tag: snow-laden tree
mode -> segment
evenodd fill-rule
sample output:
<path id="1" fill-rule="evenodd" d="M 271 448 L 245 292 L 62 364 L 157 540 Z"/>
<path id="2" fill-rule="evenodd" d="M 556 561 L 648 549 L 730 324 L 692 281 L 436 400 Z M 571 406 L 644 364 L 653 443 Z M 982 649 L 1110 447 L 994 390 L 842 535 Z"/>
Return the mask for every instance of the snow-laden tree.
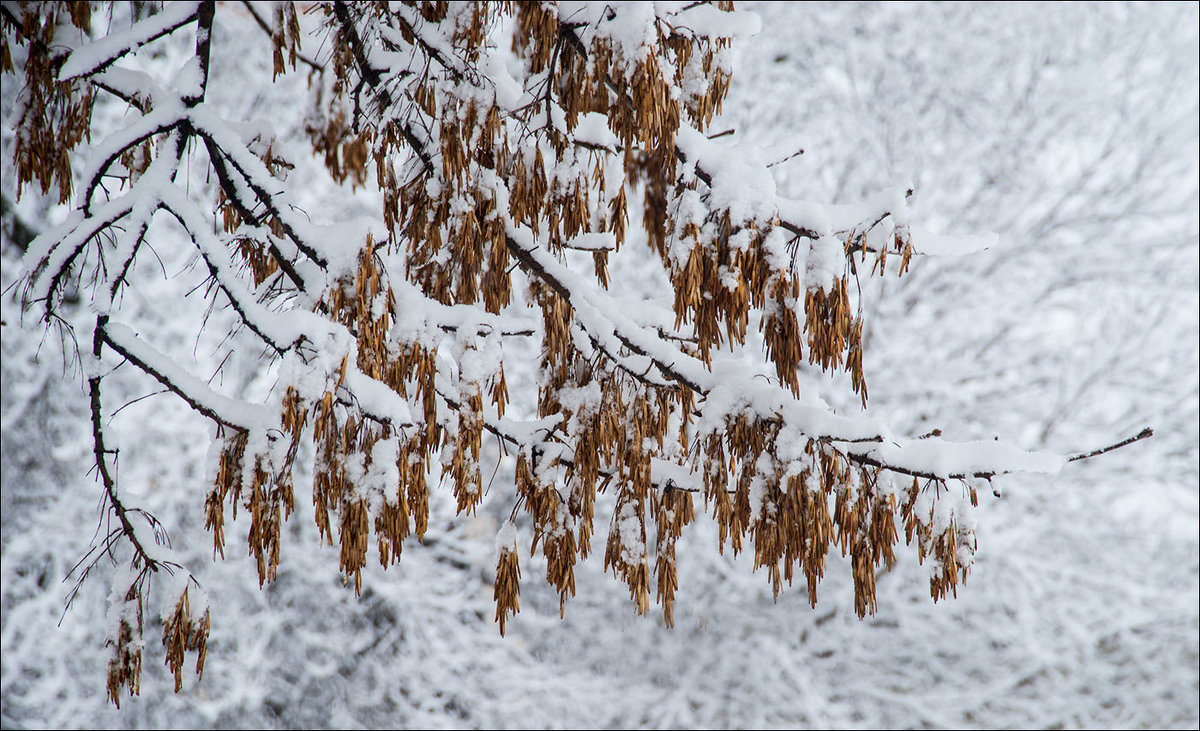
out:
<path id="1" fill-rule="evenodd" d="M 858 615 L 874 609 L 876 568 L 892 564 L 900 534 L 930 566 L 933 599 L 955 592 L 973 561 L 976 481 L 1014 470 L 1055 471 L 1067 458 L 1032 454 L 992 441 L 950 442 L 937 431 L 906 439 L 872 419 L 839 414 L 803 388 L 797 374 L 805 364 L 849 374 L 849 385 L 865 405 L 863 278 L 904 270 L 922 250 L 922 231 L 908 221 L 906 187 L 883 192 L 858 205 L 829 205 L 780 196 L 769 168 L 724 129 L 709 129 L 730 84 L 729 43 L 756 30 L 754 19 L 721 4 L 326 4 L 313 8 L 320 35 L 306 39 L 294 6 L 229 8 L 203 3 L 171 3 L 152 15 L 92 18 L 88 4 L 5 5 L 3 66 L 22 85 L 12 117 L 17 178 L 72 206 L 67 219 L 30 242 L 18 288 L 27 311 L 73 339 L 88 389 L 94 462 L 107 508 L 95 555 L 125 555 L 129 569 L 114 581 L 109 696 L 138 688 L 150 580 L 167 579 L 162 643 L 179 687 L 186 650 L 203 666 L 210 619 L 200 584 L 166 544 L 164 523 L 121 497 L 114 446 L 106 440 L 105 381 L 116 367 L 134 367 L 217 425 L 208 484 L 191 486 L 218 555 L 239 508 L 250 514 L 247 541 L 262 584 L 276 579 L 296 472 L 311 469 L 314 515 L 321 539 L 339 547 L 338 567 L 359 593 L 371 549 L 386 567 L 429 528 L 431 491 L 445 481 L 461 514 L 488 500 L 484 437 L 515 457 L 515 493 L 496 491 L 510 517 L 499 531 L 494 595 L 500 631 L 519 605 L 517 516 L 521 509 L 562 608 L 575 589 L 575 566 L 603 530 L 605 567 L 625 583 L 639 613 L 648 613 L 652 591 L 670 625 L 677 582 L 675 544 L 702 504 L 718 526 L 721 550 L 750 551 L 775 593 L 803 574 L 812 604 L 832 546 L 849 557 Z M 375 192 L 376 209 L 364 217 L 328 219 L 303 204 L 300 153 L 271 126 L 276 109 L 235 118 L 207 101 L 212 85 L 239 81 L 211 76 L 211 47 L 223 14 L 260 25 L 277 73 L 306 73 L 305 132 L 334 182 Z M 257 382 L 223 389 L 186 364 L 188 344 L 142 331 L 130 300 L 180 293 L 137 286 L 136 270 L 153 265 L 164 224 L 182 232 L 196 286 L 210 307 L 233 313 L 229 350 L 258 349 Z M 624 299 L 609 263 L 638 245 L 653 250 L 664 292 L 659 299 Z M 535 341 L 540 361 L 532 388 L 509 390 L 512 341 Z M 91 314 L 84 333 L 65 311 L 78 296 Z M 122 125 L 93 125 L 117 104 L 127 115 Z"/>

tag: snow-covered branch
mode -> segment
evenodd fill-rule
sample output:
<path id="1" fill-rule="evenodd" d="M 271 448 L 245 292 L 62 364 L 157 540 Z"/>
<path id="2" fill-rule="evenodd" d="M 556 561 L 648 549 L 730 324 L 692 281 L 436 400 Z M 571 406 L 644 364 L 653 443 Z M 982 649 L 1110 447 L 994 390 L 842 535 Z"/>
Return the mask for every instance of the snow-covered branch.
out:
<path id="1" fill-rule="evenodd" d="M 1017 471 L 1046 472 L 1144 437 L 1075 457 L 1036 454 L 996 441 L 953 441 L 937 433 L 906 439 L 873 417 L 840 413 L 810 392 L 807 367 L 848 374 L 851 389 L 865 407 L 863 258 L 899 258 L 901 275 L 918 249 L 908 207 L 912 188 L 891 186 L 853 206 L 791 199 L 778 192 L 774 167 L 728 133 L 708 134 L 731 84 L 729 44 L 756 31 L 754 17 L 717 5 L 441 4 L 319 4 L 321 56 L 305 55 L 295 7 L 280 5 L 270 24 L 255 9 L 178 3 L 59 56 L 30 47 L 25 72 L 35 114 L 20 117 L 26 131 L 60 120 L 71 140 L 17 135 L 22 181 L 81 183 L 65 223 L 37 237 L 27 253 L 22 302 L 55 316 L 68 283 L 90 286 L 97 360 L 104 346 L 215 424 L 219 440 L 204 508 L 215 551 L 224 554 L 226 507 L 244 505 L 251 517 L 247 542 L 262 584 L 276 577 L 298 460 L 311 456 L 314 515 L 320 538 L 339 545 L 338 568 L 358 592 L 371 544 L 385 566 L 398 560 L 407 538 L 429 529 L 431 482 L 450 482 L 459 514 L 488 508 L 480 462 L 487 433 L 516 454 L 510 518 L 524 507 L 562 605 L 575 592 L 574 563 L 588 554 L 597 522 L 608 526 L 604 565 L 626 584 L 638 613 L 649 612 L 651 591 L 671 624 L 676 587 L 675 542 L 697 518 L 692 497 L 702 498 L 724 549 L 751 550 L 775 592 L 802 572 L 813 602 L 832 546 L 849 555 L 858 615 L 875 611 L 877 569 L 893 565 L 900 524 L 919 559 L 932 561 L 932 597 L 955 593 L 974 559 L 973 480 Z M 137 311 L 119 295 L 137 290 L 134 265 L 159 243 L 179 249 L 206 309 L 226 308 L 233 332 L 223 349 L 262 348 L 254 389 L 212 386 L 183 363 L 178 344 L 156 349 L 140 338 Z M 268 120 L 238 118 L 208 100 L 219 9 L 266 30 L 277 76 L 299 57 L 311 68 L 309 99 L 296 102 L 291 137 L 302 127 L 312 151 L 300 150 Z M 304 186 L 319 161 L 348 197 L 375 208 L 369 220 L 304 207 Z M 89 131 L 99 90 L 129 104 L 132 120 L 81 153 L 70 152 Z M 506 533 L 497 568 L 497 620 L 516 612 L 519 570 Z M 133 53 L 150 42 L 188 50 L 168 82 L 134 63 Z M 177 677 L 183 647 L 200 650 L 183 589 L 168 653 Z M 122 623 L 116 688 L 137 683 L 133 632 L 140 618 Z M 97 375 L 92 375 L 97 463 L 111 504 L 124 515 L 104 458 Z M 653 276 L 663 295 L 647 303 L 624 296 L 621 277 Z M 81 165 L 44 163 L 48 154 L 85 156 Z M 135 531 L 121 529 L 143 555 Z"/>

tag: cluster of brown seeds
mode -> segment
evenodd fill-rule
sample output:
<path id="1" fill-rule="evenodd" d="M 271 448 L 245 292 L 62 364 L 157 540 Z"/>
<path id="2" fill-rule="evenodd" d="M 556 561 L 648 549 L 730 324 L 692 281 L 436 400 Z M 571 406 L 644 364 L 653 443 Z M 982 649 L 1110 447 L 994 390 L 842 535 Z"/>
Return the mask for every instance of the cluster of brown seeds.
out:
<path id="1" fill-rule="evenodd" d="M 14 146 L 14 161 L 17 172 L 18 191 L 28 183 L 37 181 L 44 196 L 57 186 L 59 204 L 70 201 L 73 188 L 70 152 L 89 135 L 95 93 L 90 85 L 80 79 L 60 80 L 58 72 L 67 57 L 62 48 L 55 45 L 54 38 L 61 24 L 69 24 L 86 34 L 91 28 L 91 3 L 59 1 L 43 3 L 26 3 L 12 9 L 20 14 L 19 19 L 7 11 L 1 16 L 0 72 L 14 72 L 11 38 L 15 37 L 25 48 L 26 56 L 22 70 L 26 80 L 20 94 L 20 115 L 16 123 L 18 144 Z"/>
<path id="2" fill-rule="evenodd" d="M 107 680 L 107 693 L 110 700 L 119 708 L 122 687 L 128 687 L 130 695 L 137 695 L 140 691 L 140 682 L 142 663 L 141 642 L 144 622 L 143 611 L 144 600 L 140 583 L 129 588 L 126 594 L 116 636 L 107 640 L 113 651 L 108 665 Z"/>
<path id="3" fill-rule="evenodd" d="M 174 675 L 176 693 L 182 688 L 182 670 L 186 652 L 196 652 L 195 671 L 198 677 L 202 677 L 207 651 L 207 642 L 210 626 L 210 614 L 207 608 L 199 619 L 193 617 L 189 597 L 190 586 L 181 593 L 174 609 L 169 617 L 164 618 L 163 641 L 167 656 L 166 662 Z"/>
<path id="4" fill-rule="evenodd" d="M 923 491 L 941 492 L 948 489 L 943 481 L 931 481 L 922 487 L 914 477 L 901 509 L 905 527 L 906 540 L 909 545 L 916 543 L 919 559 L 922 563 L 931 556 L 933 561 L 930 582 L 931 597 L 936 601 L 950 594 L 956 597 L 958 583 L 965 582 L 971 558 L 976 550 L 976 538 L 973 530 L 959 525 L 956 519 L 952 518 L 939 530 L 934 530 L 933 515 L 920 512 L 916 506 Z M 975 487 L 967 487 L 967 495 L 972 506 L 977 506 L 978 500 Z"/>

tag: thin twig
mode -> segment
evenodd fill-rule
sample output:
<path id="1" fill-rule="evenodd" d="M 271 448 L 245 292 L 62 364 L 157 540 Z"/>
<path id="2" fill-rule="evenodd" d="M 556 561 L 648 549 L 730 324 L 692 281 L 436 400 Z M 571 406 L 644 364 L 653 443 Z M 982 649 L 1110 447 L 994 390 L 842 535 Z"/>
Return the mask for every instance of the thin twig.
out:
<path id="1" fill-rule="evenodd" d="M 256 11 L 253 3 L 248 0 L 243 0 L 243 4 L 247 9 L 257 24 L 269 37 L 274 38 L 274 34 L 264 19 Z M 316 71 L 323 73 L 325 69 L 323 66 L 297 51 L 294 56 L 302 61 L 307 65 Z"/>
<path id="2" fill-rule="evenodd" d="M 1080 461 L 1112 451 L 1149 437 L 1153 436 L 1154 432 L 1151 428 L 1146 427 L 1136 435 L 1132 436 L 1114 444 L 1085 453 L 1079 453 L 1068 458 L 1068 462 Z"/>

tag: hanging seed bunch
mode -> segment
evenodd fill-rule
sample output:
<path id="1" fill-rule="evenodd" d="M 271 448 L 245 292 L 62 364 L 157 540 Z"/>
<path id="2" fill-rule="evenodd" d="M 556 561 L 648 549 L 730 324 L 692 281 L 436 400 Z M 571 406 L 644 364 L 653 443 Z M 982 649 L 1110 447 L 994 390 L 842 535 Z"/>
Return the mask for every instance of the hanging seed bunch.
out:
<path id="1" fill-rule="evenodd" d="M 23 56 L 20 63 L 25 79 L 13 113 L 17 138 L 13 149 L 19 192 L 27 183 L 37 183 L 43 196 L 57 188 L 59 204 L 70 200 L 74 188 L 69 152 L 88 137 L 94 96 L 92 87 L 78 80 L 59 80 L 58 73 L 67 56 L 58 37 L 90 32 L 91 4 L 84 2 L 49 2 L 37 7 L 30 3 L 21 4 L 0 16 L 3 40 L 0 49 L 0 71 L 11 73 L 14 69 L 14 53 Z"/>

